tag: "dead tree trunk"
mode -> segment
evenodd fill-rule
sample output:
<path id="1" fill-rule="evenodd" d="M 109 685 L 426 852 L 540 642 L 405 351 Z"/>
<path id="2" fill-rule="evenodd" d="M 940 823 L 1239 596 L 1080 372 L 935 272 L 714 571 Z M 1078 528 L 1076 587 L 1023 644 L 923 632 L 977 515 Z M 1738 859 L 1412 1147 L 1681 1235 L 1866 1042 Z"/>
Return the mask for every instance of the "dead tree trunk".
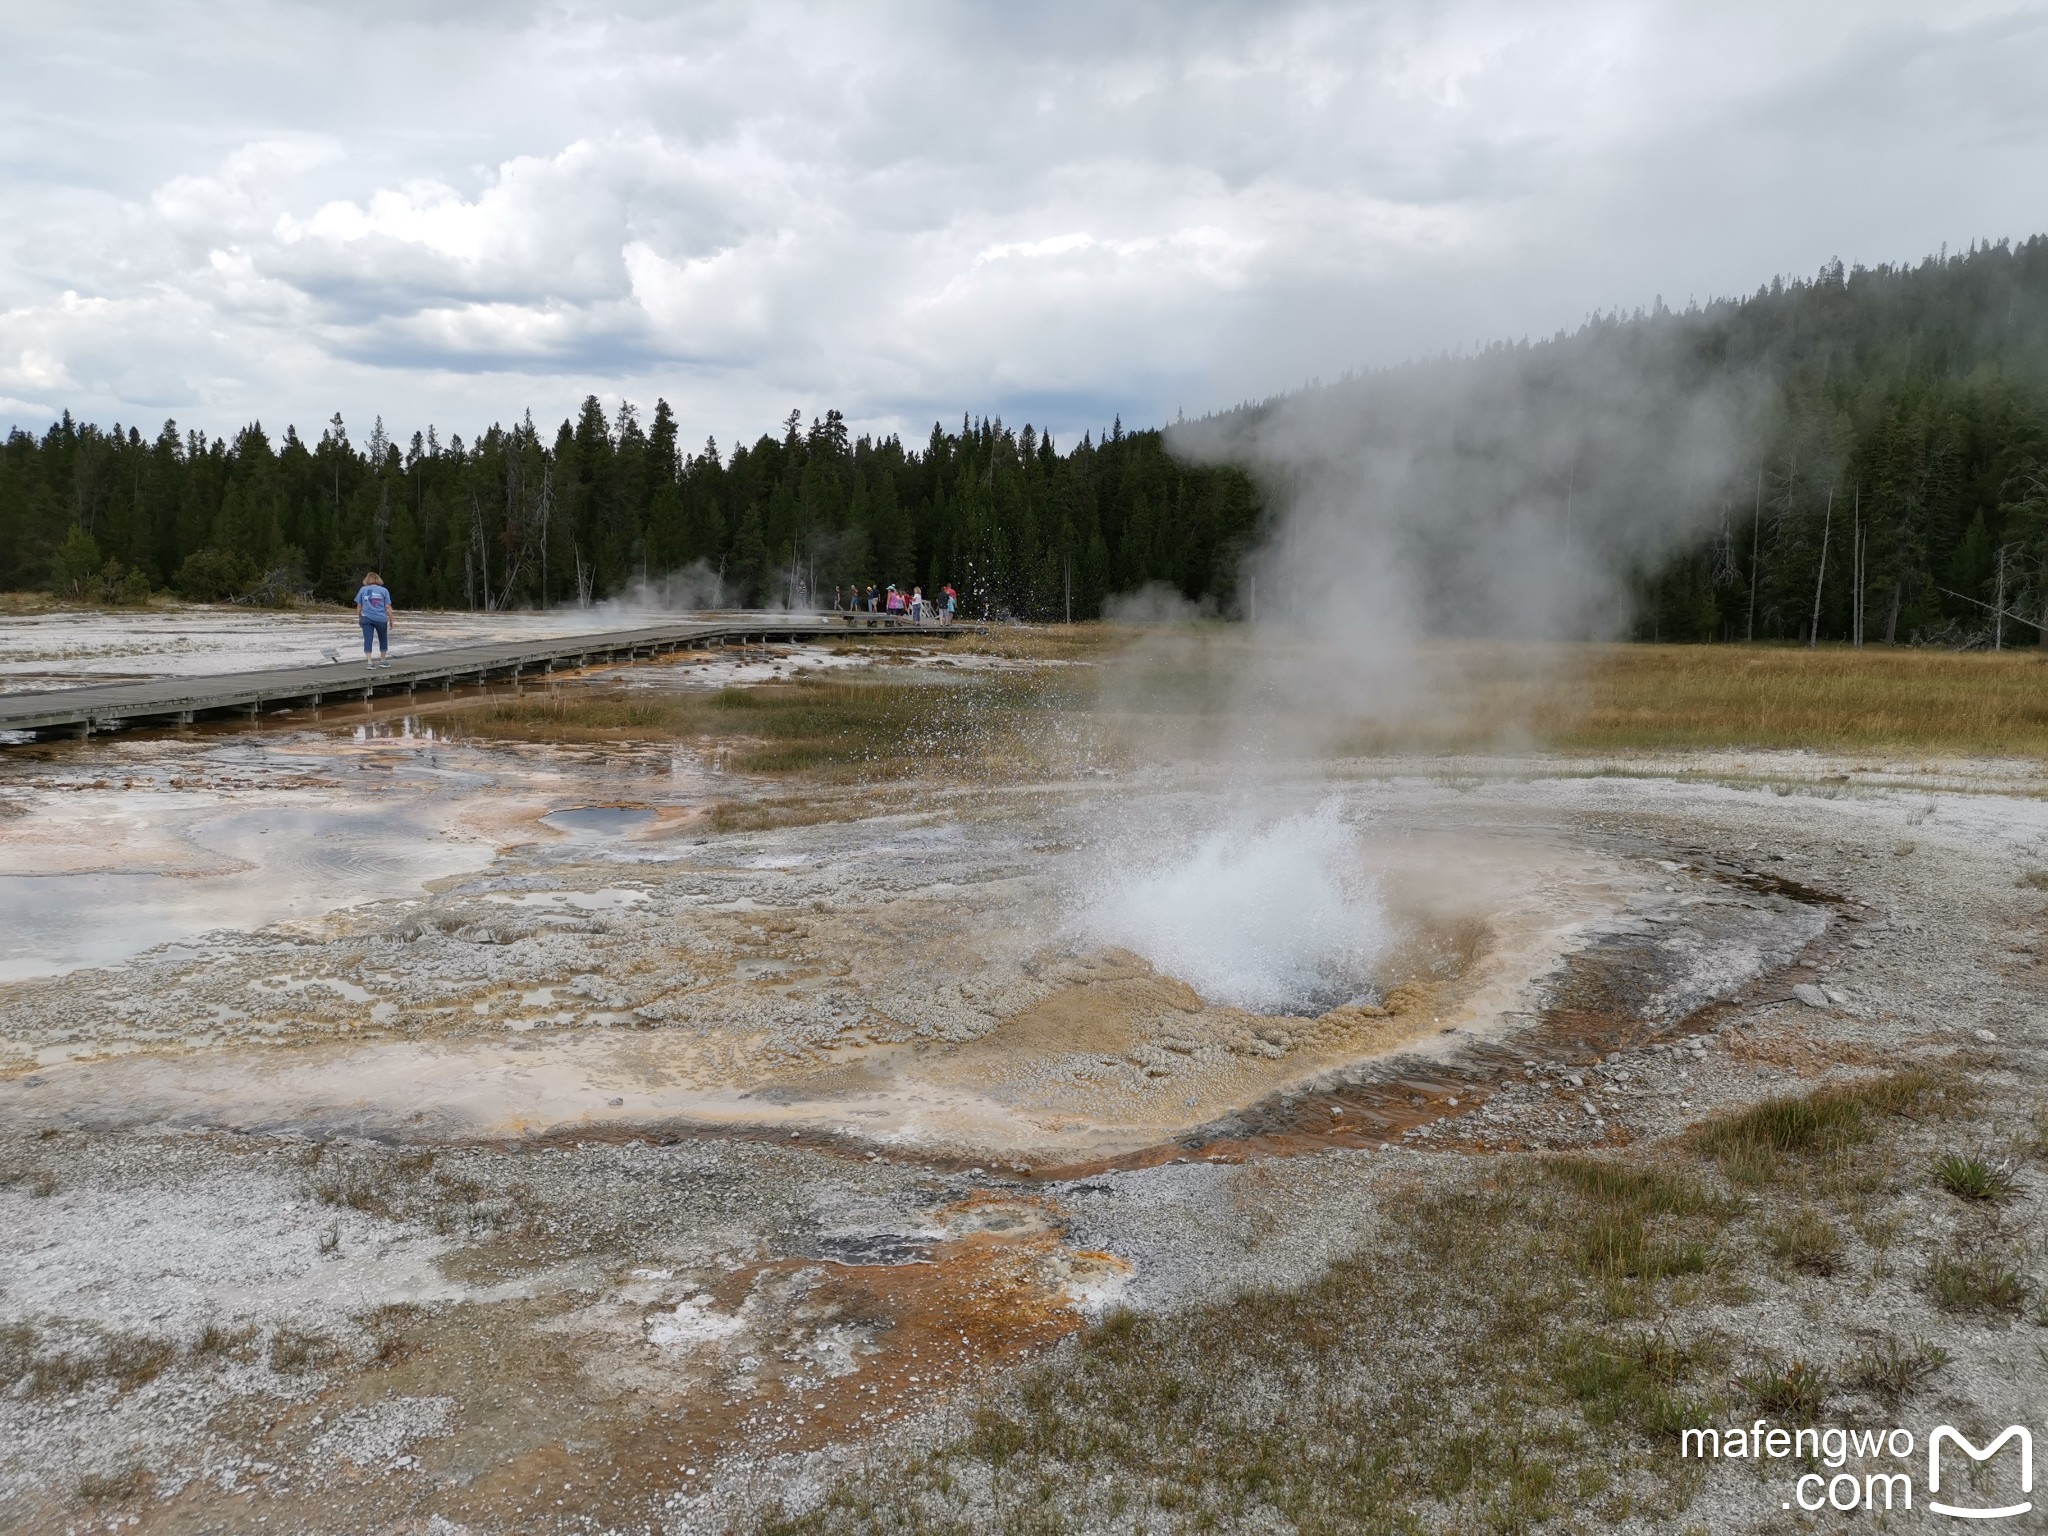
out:
<path id="1" fill-rule="evenodd" d="M 1809 637 L 1809 648 L 1816 648 L 1820 621 L 1826 564 L 1831 528 L 1831 511 L 1834 488 L 1830 485 L 1824 515 L 1824 528 Z"/>
<path id="2" fill-rule="evenodd" d="M 1994 600 L 1994 651 L 2002 651 L 2003 626 L 2005 617 L 2006 569 L 2006 546 L 2001 544 L 1998 555 Z"/>
<path id="3" fill-rule="evenodd" d="M 1752 528 L 1752 554 L 1748 614 L 1746 632 L 1746 642 L 1753 643 L 1757 588 L 1761 509 L 1764 467 L 1760 458 L 1757 479 Z"/>

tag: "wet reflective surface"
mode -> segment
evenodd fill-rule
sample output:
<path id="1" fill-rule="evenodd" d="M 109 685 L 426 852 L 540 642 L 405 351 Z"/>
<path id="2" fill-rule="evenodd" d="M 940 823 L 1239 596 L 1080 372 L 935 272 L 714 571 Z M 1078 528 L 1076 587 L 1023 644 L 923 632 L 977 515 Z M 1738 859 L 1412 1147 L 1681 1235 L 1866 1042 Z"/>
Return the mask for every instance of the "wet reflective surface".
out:
<path id="1" fill-rule="evenodd" d="M 597 838 L 615 837 L 650 826 L 656 821 L 658 812 L 648 807 L 615 805 L 573 807 L 551 812 L 539 818 L 543 824 L 578 837 Z"/>
<path id="2" fill-rule="evenodd" d="M 298 807 L 275 805 L 230 813 L 192 826 L 184 840 L 212 858 L 220 873 L 122 873 L 102 870 L 78 873 L 0 875 L 0 931 L 9 936 L 0 957 L 0 981 L 17 980 L 113 962 L 161 944 L 222 928 L 252 929 L 419 891 L 431 880 L 484 867 L 494 855 L 490 847 L 452 834 L 435 808 L 350 804 Z"/>

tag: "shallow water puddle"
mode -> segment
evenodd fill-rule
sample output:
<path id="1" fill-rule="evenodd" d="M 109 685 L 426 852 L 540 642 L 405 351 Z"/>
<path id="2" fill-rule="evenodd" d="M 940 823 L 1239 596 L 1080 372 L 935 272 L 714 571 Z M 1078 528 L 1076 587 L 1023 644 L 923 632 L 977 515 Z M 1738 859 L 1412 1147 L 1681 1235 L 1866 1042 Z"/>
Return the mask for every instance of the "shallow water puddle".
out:
<path id="1" fill-rule="evenodd" d="M 164 943 L 223 928 L 254 928 L 420 891 L 432 880 L 481 868 L 496 856 L 486 843 L 450 835 L 430 808 L 359 804 L 346 806 L 267 806 L 238 811 L 193 824 L 184 834 L 188 843 L 210 855 L 221 872 L 192 874 L 94 872 L 0 875 L 0 927 L 11 939 L 0 961 L 0 983 L 111 963 Z"/>
<path id="2" fill-rule="evenodd" d="M 659 812 L 649 807 L 613 805 L 572 807 L 550 812 L 539 818 L 543 824 L 578 838 L 597 839 L 622 836 L 650 825 L 658 819 Z"/>

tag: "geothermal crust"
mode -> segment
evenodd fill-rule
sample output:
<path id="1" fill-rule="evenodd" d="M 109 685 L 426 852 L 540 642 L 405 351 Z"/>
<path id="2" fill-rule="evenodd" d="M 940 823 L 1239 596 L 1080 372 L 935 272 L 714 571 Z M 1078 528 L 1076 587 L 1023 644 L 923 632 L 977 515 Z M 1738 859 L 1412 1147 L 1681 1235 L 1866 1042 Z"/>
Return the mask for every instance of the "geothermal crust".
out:
<path id="1" fill-rule="evenodd" d="M 66 826 L 92 825 L 105 863 L 129 850 L 155 856 L 171 892 L 227 861 L 222 887 L 290 903 L 296 894 L 258 841 L 275 821 L 280 855 L 326 839 L 336 858 L 293 859 L 307 903 L 355 903 L 287 925 L 195 935 L 122 964 L 11 988 L 0 1112 L 27 1125 L 206 1125 L 468 1140 L 583 1130 L 791 1129 L 894 1150 L 1053 1165 L 1133 1152 L 1290 1087 L 1391 1052 L 1501 1034 L 1538 1012 L 1544 984 L 1568 953 L 1657 925 L 1671 959 L 1666 1011 L 1735 985 L 1805 942 L 1816 920 L 1799 905 L 1563 840 L 1510 803 L 1475 821 L 1470 797 L 1411 780 L 1273 791 L 1274 802 L 1339 803 L 1360 825 L 1356 857 L 1373 875 L 1389 931 L 1362 996 L 1279 1014 L 1217 1004 L 1128 950 L 1092 942 L 1081 914 L 1102 858 L 1074 830 L 1202 814 L 1198 791 L 976 796 L 916 814 L 712 837 L 699 813 L 713 776 L 671 753 L 552 753 L 547 768 L 494 778 L 446 743 L 370 741 L 321 767 L 294 750 L 253 766 L 240 748 L 172 775 L 182 785 L 233 772 L 209 820 L 188 788 L 147 814 L 142 790 L 33 796 L 14 857 L 29 861 Z M 596 791 L 594 812 L 563 814 L 569 790 Z"/>
<path id="2" fill-rule="evenodd" d="M 9 1061 L 0 1089 L 0 1278 L 16 1389 L 0 1399 L 0 1519 L 55 1529 L 88 1500 L 147 1531 L 196 1528 L 536 1530 L 584 1515 L 617 1529 L 714 1530 L 769 1497 L 814 1492 L 869 1434 L 920 1434 L 921 1414 L 985 1370 L 1042 1350 L 1112 1303 L 1156 1310 L 1313 1276 L 1452 1160 L 1431 1148 L 1589 1148 L 1678 1131 L 1720 1107 L 1935 1053 L 1977 1052 L 1991 1085 L 2025 1091 L 2040 1030 L 2040 902 L 2025 883 L 2048 846 L 2042 784 L 2001 768 L 1889 769 L 1804 757 L 1602 766 L 1355 765 L 1336 790 L 1364 830 L 1398 931 L 1374 1002 L 1307 1016 L 1217 1008 L 1133 956 L 1090 947 L 1066 918 L 1079 800 L 1137 793 L 1114 785 L 935 801 L 916 815 L 714 837 L 701 822 L 706 770 L 666 752 L 553 753 L 511 776 L 444 743 L 367 741 L 344 749 L 119 743 L 9 777 L 10 831 L 120 793 L 198 796 L 131 806 L 167 870 L 184 869 L 181 826 L 294 787 L 350 811 L 374 803 L 469 850 L 463 870 L 384 870 L 389 892 L 255 931 L 196 932 L 146 955 L 0 991 Z M 1956 1328 L 1947 1379 L 1991 1420 L 2023 1419 L 2033 1387 L 1992 1333 Z M 1809 1348 L 1813 1322 L 1793 1295 L 1743 1313 L 1757 1348 Z M 1262 1103 L 1296 1117 L 1274 1145 L 1321 1156 L 1250 1156 L 1219 1127 Z M 560 833 L 539 818 L 575 804 L 648 806 L 663 814 L 602 835 Z M 1378 1071 L 1415 1108 L 1403 1129 L 1346 1140 Z M 1910 1276 L 1872 1271 L 1861 1318 L 1921 1317 Z M 1603 1040 L 1579 989 L 1590 971 L 1626 982 L 1621 1033 Z M 1716 1528 L 1747 1528 L 1734 1495 L 1694 1506 Z"/>

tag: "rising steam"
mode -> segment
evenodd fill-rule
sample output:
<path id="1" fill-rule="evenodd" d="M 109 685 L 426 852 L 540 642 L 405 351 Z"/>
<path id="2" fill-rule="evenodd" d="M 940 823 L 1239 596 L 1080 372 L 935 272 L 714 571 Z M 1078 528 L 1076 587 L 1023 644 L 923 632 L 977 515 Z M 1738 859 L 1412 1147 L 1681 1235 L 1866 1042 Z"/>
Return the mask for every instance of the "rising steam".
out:
<path id="1" fill-rule="evenodd" d="M 1374 718 L 1410 705 L 1439 681 L 1417 643 L 1432 635 L 1534 640 L 1610 637 L 1628 625 L 1628 579 L 1696 539 L 1739 478 L 1764 400 L 1762 383 L 1714 370 L 1696 353 L 1691 321 L 1669 314 L 1631 326 L 1597 325 L 1553 342 L 1390 370 L 1175 429 L 1175 448 L 1193 457 L 1244 464 L 1259 482 L 1271 515 L 1267 541 L 1245 562 L 1238 606 L 1285 654 L 1263 645 L 1246 681 L 1267 693 L 1277 689 L 1316 711 Z"/>
<path id="2" fill-rule="evenodd" d="M 1759 387 L 1704 366 L 1687 319 L 1664 314 L 1638 326 L 1597 326 L 1547 344 L 1398 369 L 1176 429 L 1173 445 L 1188 456 L 1244 465 L 1259 482 L 1270 517 L 1267 541 L 1247 558 L 1239 588 L 1240 635 L 1189 625 L 1158 627 L 1131 651 L 1106 693 L 1113 713 L 1153 734 L 1131 744 L 1164 766 L 1197 747 L 1236 765 L 1230 792 L 1175 840 L 1123 861 L 1077 904 L 1086 936 L 1135 951 L 1211 1000 L 1261 1011 L 1306 1011 L 1365 994 L 1372 964 L 1390 946 L 1389 920 L 1352 837 L 1332 807 L 1309 817 L 1284 813 L 1277 785 L 1364 721 L 1399 728 L 1452 708 L 1458 651 L 1429 639 L 1476 636 L 1515 646 L 1522 671 L 1566 662 L 1553 640 L 1614 635 L 1628 623 L 1628 579 L 1696 538 L 1742 470 L 1763 395 Z M 1156 621 L 1172 616 L 1171 605 L 1149 593 L 1119 616 Z M 1185 732 L 1189 698 L 1200 698 L 1196 743 Z"/>
<path id="3" fill-rule="evenodd" d="M 1311 1013 L 1371 996 L 1373 968 L 1390 944 L 1390 927 L 1377 888 L 1365 870 L 1356 837 L 1332 803 L 1312 813 L 1266 818 L 1246 814 L 1233 817 L 1189 843 L 1121 842 L 1096 894 L 1075 915 L 1080 933 L 1098 945 L 1126 948 L 1192 986 L 1205 1000 L 1263 1013 Z"/>

